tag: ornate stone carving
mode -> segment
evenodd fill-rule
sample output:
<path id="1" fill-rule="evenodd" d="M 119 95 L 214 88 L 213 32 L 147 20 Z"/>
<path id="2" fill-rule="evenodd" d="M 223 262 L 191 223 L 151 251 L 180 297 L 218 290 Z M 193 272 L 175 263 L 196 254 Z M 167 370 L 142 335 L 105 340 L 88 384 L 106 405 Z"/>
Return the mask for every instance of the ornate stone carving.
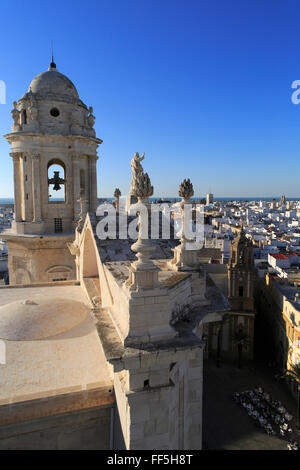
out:
<path id="1" fill-rule="evenodd" d="M 87 128 L 88 126 L 91 130 L 94 126 L 95 122 L 95 116 L 93 114 L 93 107 L 89 107 L 89 113 L 86 118 L 86 119 Z"/>
<path id="2" fill-rule="evenodd" d="M 114 197 L 115 199 L 114 204 L 117 211 L 118 213 L 119 211 L 119 199 L 121 195 L 121 192 L 119 188 L 116 188 L 114 192 Z"/>
<path id="3" fill-rule="evenodd" d="M 37 121 L 38 117 L 38 109 L 36 103 L 36 101 L 34 95 L 30 92 L 29 104 L 28 109 L 28 116 L 31 121 Z"/>
<path id="4" fill-rule="evenodd" d="M 20 152 L 11 152 L 10 155 L 12 158 L 18 160 L 18 158 L 23 154 Z"/>
<path id="5" fill-rule="evenodd" d="M 179 196 L 185 201 L 189 200 L 194 194 L 194 191 L 193 186 L 190 180 L 191 179 L 184 179 L 180 185 L 179 190 Z"/>
<path id="6" fill-rule="evenodd" d="M 138 152 L 137 151 L 131 161 L 132 176 L 130 188 L 130 194 L 135 195 L 136 185 L 137 187 L 137 182 L 141 177 L 144 171 L 142 166 L 140 162 L 144 160 L 144 154 L 140 157 Z"/>
<path id="7" fill-rule="evenodd" d="M 142 173 L 138 178 L 135 183 L 135 196 L 137 196 L 140 202 L 146 198 L 147 198 L 153 195 L 154 190 L 149 177 L 147 173 Z"/>
<path id="8" fill-rule="evenodd" d="M 181 270 L 187 270 L 194 267 L 198 265 L 199 263 L 197 255 L 198 249 L 187 249 L 187 244 L 192 242 L 187 237 L 185 231 L 185 204 L 189 204 L 191 202 L 190 199 L 194 194 L 193 186 L 190 179 L 184 179 L 179 187 L 179 195 L 182 199 L 179 204 L 181 207 L 181 236 L 180 243 L 174 250 L 174 257 L 170 264 L 172 269 Z"/>
<path id="9" fill-rule="evenodd" d="M 151 240 L 144 237 L 148 227 L 148 213 L 144 203 L 153 193 L 153 186 L 147 173 L 144 174 L 140 162 L 139 154 L 135 154 L 132 162 L 138 170 L 136 173 L 133 173 L 134 181 L 134 194 L 138 199 L 138 204 L 135 206 L 138 211 L 139 219 L 139 232 L 137 241 L 131 246 L 131 250 L 135 252 L 138 260 L 132 263 L 130 269 L 130 275 L 128 283 L 131 289 L 136 290 L 140 288 L 150 287 L 152 288 L 156 286 L 158 282 L 158 269 L 150 257 L 151 253 L 156 250 Z"/>
<path id="10" fill-rule="evenodd" d="M 119 188 L 116 188 L 114 192 L 114 195 L 115 199 L 119 199 L 121 195 L 121 192 Z"/>
<path id="11" fill-rule="evenodd" d="M 15 100 L 13 103 L 13 109 L 11 112 L 14 123 L 13 122 L 12 130 L 16 132 L 21 130 L 20 119 L 20 112 L 17 107 L 19 106 Z"/>
<path id="12" fill-rule="evenodd" d="M 88 202 L 87 200 L 83 198 L 83 193 L 81 190 L 80 194 L 80 198 L 76 201 L 80 203 L 80 208 L 79 217 L 76 226 L 76 230 L 79 232 L 81 232 L 83 228 L 86 212 L 86 203 Z"/>

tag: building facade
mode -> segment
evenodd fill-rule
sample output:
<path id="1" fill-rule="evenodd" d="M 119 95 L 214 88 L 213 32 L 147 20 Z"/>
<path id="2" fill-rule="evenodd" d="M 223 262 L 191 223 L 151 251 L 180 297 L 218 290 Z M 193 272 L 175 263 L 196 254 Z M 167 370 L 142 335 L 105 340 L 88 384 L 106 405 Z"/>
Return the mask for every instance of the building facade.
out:
<path id="1" fill-rule="evenodd" d="M 244 230 L 241 229 L 231 245 L 229 262 L 226 273 L 225 269 L 209 273 L 212 279 L 221 289 L 228 299 L 230 307 L 222 322 L 210 325 L 208 351 L 210 355 L 216 356 L 220 361 L 221 357 L 230 359 L 242 357 L 247 360 L 253 360 L 254 332 L 254 322 L 255 318 L 254 299 L 254 269 L 252 248 L 252 244 L 246 237 Z"/>

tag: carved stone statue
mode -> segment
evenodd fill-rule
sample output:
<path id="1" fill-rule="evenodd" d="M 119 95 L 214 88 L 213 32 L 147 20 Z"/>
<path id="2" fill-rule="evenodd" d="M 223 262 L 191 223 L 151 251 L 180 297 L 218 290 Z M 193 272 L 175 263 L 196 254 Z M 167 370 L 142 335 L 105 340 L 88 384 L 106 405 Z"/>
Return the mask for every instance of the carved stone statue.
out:
<path id="1" fill-rule="evenodd" d="M 136 195 L 136 190 L 138 185 L 141 178 L 144 173 L 143 166 L 142 168 L 141 162 L 144 158 L 144 154 L 140 157 L 138 152 L 137 151 L 131 161 L 132 176 L 130 188 L 130 194 L 135 195 Z"/>
<path id="2" fill-rule="evenodd" d="M 17 103 L 15 100 L 13 103 L 14 108 L 11 112 L 14 123 L 13 124 L 13 130 L 17 131 L 20 130 L 21 126 L 20 125 L 20 112 L 17 108 Z"/>
<path id="3" fill-rule="evenodd" d="M 119 188 L 115 188 L 114 194 L 115 202 L 114 200 L 114 205 L 117 211 L 118 213 L 119 211 L 119 201 L 121 194 L 121 192 Z"/>
<path id="4" fill-rule="evenodd" d="M 36 121 L 38 117 L 38 108 L 37 108 L 35 99 L 33 95 L 31 93 L 30 99 L 30 103 L 28 109 L 28 115 L 30 120 L 32 121 Z"/>
<path id="5" fill-rule="evenodd" d="M 86 119 L 87 126 L 92 129 L 94 127 L 95 121 L 95 116 L 93 114 L 93 107 L 89 107 L 89 113 Z"/>

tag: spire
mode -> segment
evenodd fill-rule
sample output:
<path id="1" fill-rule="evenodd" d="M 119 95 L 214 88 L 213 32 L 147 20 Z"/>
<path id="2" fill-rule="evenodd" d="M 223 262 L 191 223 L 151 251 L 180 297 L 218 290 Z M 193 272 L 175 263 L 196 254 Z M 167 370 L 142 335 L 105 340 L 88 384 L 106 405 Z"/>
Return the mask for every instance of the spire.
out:
<path id="1" fill-rule="evenodd" d="M 54 57 L 53 46 L 53 41 L 51 41 L 52 56 L 52 60 L 50 64 L 49 70 L 54 69 L 56 69 L 56 65 L 54 61 Z"/>

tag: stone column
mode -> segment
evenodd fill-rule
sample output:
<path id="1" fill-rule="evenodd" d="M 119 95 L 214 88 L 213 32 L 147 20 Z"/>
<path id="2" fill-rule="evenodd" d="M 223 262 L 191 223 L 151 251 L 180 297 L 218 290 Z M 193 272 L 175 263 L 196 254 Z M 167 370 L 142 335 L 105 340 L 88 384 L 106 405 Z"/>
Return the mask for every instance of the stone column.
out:
<path id="1" fill-rule="evenodd" d="M 20 222 L 22 221 L 21 212 L 21 202 L 20 181 L 20 159 L 21 153 L 17 152 L 13 152 L 15 153 L 10 153 L 10 155 L 13 159 L 14 175 L 14 202 L 15 220 L 16 222 Z"/>
<path id="2" fill-rule="evenodd" d="M 89 205 L 89 209 L 91 212 L 95 212 L 97 208 L 98 204 L 97 199 L 97 179 L 96 166 L 98 158 L 96 155 L 89 155 Z"/>
<path id="3" fill-rule="evenodd" d="M 27 159 L 29 159 L 29 155 L 28 153 L 24 153 L 22 154 L 21 163 L 21 178 L 20 178 L 22 190 L 21 189 L 22 193 L 21 199 L 23 202 L 23 212 L 22 216 L 24 221 L 28 221 L 28 214 L 27 185 L 26 178 L 27 170 L 26 172 Z"/>
<path id="4" fill-rule="evenodd" d="M 34 154 L 31 156 L 32 164 L 32 186 L 33 208 L 33 222 L 40 222 L 41 220 L 41 203 L 40 180 L 40 155 L 38 154 Z"/>
<path id="5" fill-rule="evenodd" d="M 79 155 L 74 154 L 72 158 L 73 168 L 73 204 L 74 214 L 73 212 L 74 221 L 77 221 L 80 211 L 80 206 L 78 201 L 80 197 L 80 180 Z"/>

